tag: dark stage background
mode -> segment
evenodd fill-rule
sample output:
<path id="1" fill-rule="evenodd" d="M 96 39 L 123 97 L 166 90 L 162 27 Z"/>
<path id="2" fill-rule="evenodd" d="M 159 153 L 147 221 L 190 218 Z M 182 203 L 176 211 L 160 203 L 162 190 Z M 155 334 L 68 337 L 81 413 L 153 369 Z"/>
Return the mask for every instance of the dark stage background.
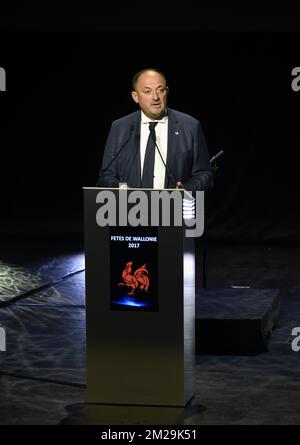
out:
<path id="1" fill-rule="evenodd" d="M 143 66 L 156 66 L 166 73 L 170 87 L 169 106 L 193 115 L 202 122 L 211 157 L 222 149 L 225 153 L 219 164 L 214 189 L 206 194 L 206 232 L 209 239 L 231 241 L 299 241 L 298 182 L 299 178 L 298 147 L 300 92 L 294 92 L 291 87 L 293 68 L 299 65 L 300 33 L 291 32 L 215 29 L 150 29 L 116 29 L 103 26 L 99 30 L 58 26 L 54 29 L 49 26 L 42 30 L 35 26 L 13 28 L 12 23 L 8 21 L 1 31 L 0 65 L 6 69 L 8 91 L 0 93 L 1 192 L 1 235 L 31 235 L 48 236 L 63 233 L 81 234 L 83 226 L 83 199 L 82 186 L 94 186 L 100 168 L 104 145 L 112 120 L 137 109 L 130 96 L 132 75 Z"/>

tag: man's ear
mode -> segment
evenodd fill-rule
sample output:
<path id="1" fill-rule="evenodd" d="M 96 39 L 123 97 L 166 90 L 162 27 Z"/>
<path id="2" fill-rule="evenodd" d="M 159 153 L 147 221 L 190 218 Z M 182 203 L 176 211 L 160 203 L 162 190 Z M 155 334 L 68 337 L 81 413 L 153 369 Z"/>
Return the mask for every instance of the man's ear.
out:
<path id="1" fill-rule="evenodd" d="M 137 104 L 139 102 L 138 97 L 138 95 L 136 91 L 132 91 L 131 94 L 133 99 Z"/>

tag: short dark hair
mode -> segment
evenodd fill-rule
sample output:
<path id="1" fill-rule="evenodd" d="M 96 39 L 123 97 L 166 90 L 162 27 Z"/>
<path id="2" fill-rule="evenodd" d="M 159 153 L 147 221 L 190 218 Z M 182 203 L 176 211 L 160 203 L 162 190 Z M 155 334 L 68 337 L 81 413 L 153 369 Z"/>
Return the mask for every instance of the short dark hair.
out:
<path id="1" fill-rule="evenodd" d="M 139 77 L 145 72 L 149 71 L 153 71 L 159 74 L 165 79 L 166 83 L 167 83 L 165 74 L 163 72 L 156 68 L 145 68 L 139 71 L 133 76 L 132 81 L 132 86 L 133 90 L 135 90 L 136 84 L 138 80 Z"/>

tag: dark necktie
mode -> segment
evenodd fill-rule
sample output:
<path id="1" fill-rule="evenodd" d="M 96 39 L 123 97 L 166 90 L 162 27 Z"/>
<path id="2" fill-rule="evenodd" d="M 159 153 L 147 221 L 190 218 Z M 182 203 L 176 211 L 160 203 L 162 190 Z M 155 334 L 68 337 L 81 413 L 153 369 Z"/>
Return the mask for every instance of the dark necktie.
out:
<path id="1" fill-rule="evenodd" d="M 149 122 L 149 135 L 146 148 L 144 162 L 142 180 L 141 184 L 142 188 L 153 188 L 154 167 L 155 153 L 155 146 L 156 140 L 155 127 L 158 122 Z"/>

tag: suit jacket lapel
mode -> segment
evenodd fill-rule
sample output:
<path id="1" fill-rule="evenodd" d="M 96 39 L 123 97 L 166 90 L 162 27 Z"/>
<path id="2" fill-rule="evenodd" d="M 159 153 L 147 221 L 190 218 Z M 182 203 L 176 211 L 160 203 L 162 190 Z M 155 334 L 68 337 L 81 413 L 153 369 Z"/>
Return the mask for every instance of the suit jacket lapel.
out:
<path id="1" fill-rule="evenodd" d="M 137 113 L 134 124 L 133 137 L 133 152 L 132 165 L 127 167 L 132 170 L 131 171 L 130 177 L 134 178 L 134 183 L 133 187 L 137 187 L 137 188 L 141 187 L 141 173 L 140 150 L 140 132 L 141 114 L 142 113 L 138 112 Z"/>
<path id="2" fill-rule="evenodd" d="M 177 179 L 172 177 L 173 169 L 174 171 L 175 157 L 178 143 L 179 137 L 178 139 L 179 133 L 179 124 L 178 120 L 174 114 L 172 109 L 168 109 L 168 137 L 167 162 L 167 166 L 169 173 L 170 178 L 168 178 L 167 172 L 165 178 L 165 188 L 170 187 L 170 180 L 173 188 L 174 187 Z"/>

